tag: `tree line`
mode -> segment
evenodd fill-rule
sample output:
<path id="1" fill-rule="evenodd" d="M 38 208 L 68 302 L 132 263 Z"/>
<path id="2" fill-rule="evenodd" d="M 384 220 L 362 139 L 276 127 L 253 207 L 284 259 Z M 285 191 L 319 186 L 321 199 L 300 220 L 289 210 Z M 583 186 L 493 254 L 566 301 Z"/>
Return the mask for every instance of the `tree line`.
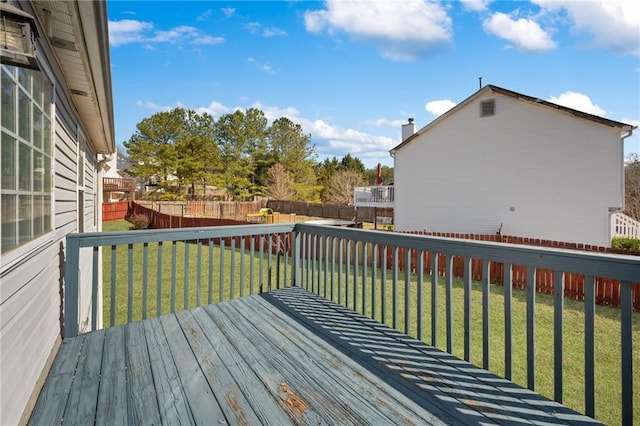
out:
<path id="1" fill-rule="evenodd" d="M 208 113 L 199 113 L 190 109 L 176 108 L 170 111 L 159 112 L 137 123 L 135 133 L 124 143 L 129 159 L 129 166 L 125 171 L 129 175 L 154 186 L 157 190 L 146 196 L 163 199 L 206 198 L 210 187 L 222 188 L 225 200 L 245 200 L 260 196 L 284 200 L 317 201 L 344 203 L 351 201 L 354 186 L 375 184 L 377 175 L 377 169 L 366 169 L 361 160 L 348 154 L 341 159 L 335 157 L 319 162 L 310 134 L 305 134 L 301 126 L 285 117 L 278 118 L 269 125 L 265 113 L 256 107 L 223 115 L 216 120 Z M 382 170 L 383 183 L 388 184 L 393 181 L 393 169 L 385 166 Z"/>

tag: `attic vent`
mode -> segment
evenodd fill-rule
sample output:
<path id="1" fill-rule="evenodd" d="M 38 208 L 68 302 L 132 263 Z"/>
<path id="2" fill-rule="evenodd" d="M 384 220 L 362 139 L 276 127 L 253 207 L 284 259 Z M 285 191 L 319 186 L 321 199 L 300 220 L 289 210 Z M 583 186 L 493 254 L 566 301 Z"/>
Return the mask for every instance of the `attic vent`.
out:
<path id="1" fill-rule="evenodd" d="M 480 116 L 483 117 L 491 116 L 495 115 L 495 101 L 494 99 L 491 99 L 487 100 L 481 101 L 480 107 L 481 106 Z"/>

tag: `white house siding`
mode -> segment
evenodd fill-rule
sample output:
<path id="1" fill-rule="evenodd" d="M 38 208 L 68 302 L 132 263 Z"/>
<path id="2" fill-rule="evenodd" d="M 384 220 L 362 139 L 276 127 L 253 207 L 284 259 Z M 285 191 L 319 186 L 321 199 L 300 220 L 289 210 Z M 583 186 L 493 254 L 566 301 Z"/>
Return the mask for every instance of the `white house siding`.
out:
<path id="1" fill-rule="evenodd" d="M 61 312 L 62 260 L 66 234 L 78 231 L 78 195 L 77 176 L 78 130 L 83 131 L 77 113 L 66 96 L 67 91 L 62 73 L 55 63 L 44 62 L 47 74 L 54 85 L 55 97 L 54 129 L 53 178 L 53 231 L 37 240 L 26 245 L 25 253 L 18 258 L 0 264 L 0 378 L 0 425 L 18 424 L 22 416 L 29 413 L 29 404 L 39 391 L 50 359 L 55 353 L 61 334 Z M 89 143 L 86 152 L 85 212 L 79 215 L 85 222 L 85 231 L 94 231 L 94 205 L 101 197 L 96 184 L 99 175 L 96 170 L 95 152 Z M 88 298 L 90 294 L 83 288 L 83 297 L 80 309 L 80 322 L 85 321 L 90 313 Z M 39 46 L 39 51 L 44 52 L 47 57 L 51 54 L 45 46 Z M 81 264 L 87 264 L 91 253 L 85 253 L 85 259 L 81 259 Z M 82 275 L 87 274 L 83 267 Z"/>
<path id="2" fill-rule="evenodd" d="M 431 231 L 494 234 L 502 227 L 502 234 L 605 245 L 610 245 L 608 208 L 622 206 L 622 145 L 619 128 L 610 127 L 541 105 L 534 104 L 496 93 L 484 97 L 496 100 L 494 116 L 480 117 L 480 98 L 462 107 L 397 150 L 395 154 L 395 227 L 402 231 L 427 229 Z"/>

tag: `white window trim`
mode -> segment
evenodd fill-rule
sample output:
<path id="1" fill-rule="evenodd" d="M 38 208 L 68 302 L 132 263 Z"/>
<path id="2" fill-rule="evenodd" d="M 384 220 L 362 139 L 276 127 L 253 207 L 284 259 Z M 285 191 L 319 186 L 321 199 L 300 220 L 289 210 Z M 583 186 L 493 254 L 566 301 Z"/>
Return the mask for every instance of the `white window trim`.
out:
<path id="1" fill-rule="evenodd" d="M 52 77 L 54 74 L 51 70 L 46 62 L 40 60 L 41 71 L 51 83 L 52 87 L 51 104 L 50 129 L 51 145 L 51 166 L 50 170 L 51 184 L 51 201 L 50 231 L 24 244 L 13 249 L 7 253 L 0 253 L 0 279 L 28 259 L 44 250 L 56 241 L 56 230 L 55 226 L 56 208 L 56 186 L 55 182 L 56 170 L 56 128 L 57 124 L 56 120 L 57 114 L 56 106 L 57 100 L 56 79 Z"/>

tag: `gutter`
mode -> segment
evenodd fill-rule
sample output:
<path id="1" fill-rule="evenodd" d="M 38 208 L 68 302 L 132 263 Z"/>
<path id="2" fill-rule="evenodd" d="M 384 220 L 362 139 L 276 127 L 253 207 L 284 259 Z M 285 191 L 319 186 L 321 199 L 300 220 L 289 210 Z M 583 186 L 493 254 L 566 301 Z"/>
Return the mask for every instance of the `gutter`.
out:
<path id="1" fill-rule="evenodd" d="M 623 165 L 621 173 L 621 184 L 622 188 L 621 199 L 621 207 L 609 208 L 609 214 L 620 213 L 624 212 L 625 208 L 625 170 Z M 633 130 L 637 128 L 637 126 L 626 126 L 621 129 L 627 133 L 622 134 L 620 138 L 622 154 L 622 162 L 624 165 L 624 140 L 629 137 L 633 135 Z"/>

